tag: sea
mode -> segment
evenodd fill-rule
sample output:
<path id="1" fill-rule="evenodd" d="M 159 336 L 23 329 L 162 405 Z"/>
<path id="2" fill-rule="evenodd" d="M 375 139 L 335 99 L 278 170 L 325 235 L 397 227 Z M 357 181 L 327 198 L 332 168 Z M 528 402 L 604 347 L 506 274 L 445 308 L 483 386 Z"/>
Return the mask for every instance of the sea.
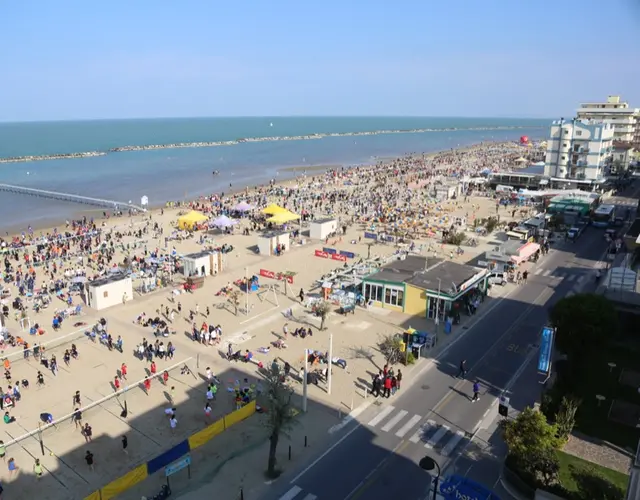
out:
<path id="1" fill-rule="evenodd" d="M 78 194 L 91 197 L 138 204 L 143 196 L 148 197 L 150 206 L 160 206 L 167 202 L 192 199 L 208 194 L 235 191 L 274 179 L 281 180 L 300 175 L 308 168 L 320 166 L 349 166 L 374 164 L 379 160 L 412 153 L 433 152 L 491 141 L 517 141 L 523 134 L 534 140 L 545 138 L 551 120 L 475 118 L 365 117 L 248 117 L 244 118 L 199 118 L 0 123 L 0 158 L 96 152 L 109 152 L 101 156 L 8 163 L 0 163 L 0 183 Z M 0 192 L 0 230 L 6 231 L 57 224 L 88 209 L 78 204 Z M 231 145 L 113 152 L 107 151 L 119 147 L 225 141 Z M 317 134 L 321 138 L 290 140 L 278 139 L 307 136 Z M 262 139 L 268 139 L 239 143 L 237 139 Z"/>

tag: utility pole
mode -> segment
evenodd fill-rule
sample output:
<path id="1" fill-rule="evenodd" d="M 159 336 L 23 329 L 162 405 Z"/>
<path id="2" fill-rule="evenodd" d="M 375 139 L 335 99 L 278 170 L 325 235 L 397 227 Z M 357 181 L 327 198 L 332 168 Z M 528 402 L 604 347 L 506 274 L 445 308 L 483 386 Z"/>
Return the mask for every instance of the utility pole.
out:
<path id="1" fill-rule="evenodd" d="M 245 313 L 248 317 L 249 313 L 249 287 L 251 286 L 249 282 L 248 275 L 248 269 L 249 268 L 245 267 Z"/>
<path id="2" fill-rule="evenodd" d="M 327 394 L 331 395 L 331 386 L 332 380 L 331 376 L 332 360 L 332 354 L 333 336 L 334 335 L 330 334 L 329 339 L 328 361 L 327 383 Z"/>
<path id="3" fill-rule="evenodd" d="M 307 411 L 308 387 L 307 381 L 308 373 L 308 352 L 305 347 L 304 354 L 304 362 L 303 385 L 303 392 L 302 411 L 306 413 Z"/>

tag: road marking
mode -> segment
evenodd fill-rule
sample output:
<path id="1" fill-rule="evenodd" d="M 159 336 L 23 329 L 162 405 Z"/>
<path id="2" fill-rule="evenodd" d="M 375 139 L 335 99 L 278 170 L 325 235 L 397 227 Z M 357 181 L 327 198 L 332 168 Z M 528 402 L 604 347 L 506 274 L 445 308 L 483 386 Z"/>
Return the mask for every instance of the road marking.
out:
<path id="1" fill-rule="evenodd" d="M 303 500 L 316 500 L 317 498 L 317 496 L 310 493 L 309 494 L 305 496 Z"/>
<path id="2" fill-rule="evenodd" d="M 436 425 L 435 421 L 429 419 L 426 423 L 421 426 L 419 430 L 408 440 L 413 443 L 417 443 L 422 440 L 429 430 Z"/>
<path id="3" fill-rule="evenodd" d="M 576 276 L 572 274 L 573 275 L 571 275 L 567 277 L 567 281 L 571 282 L 572 281 L 576 278 Z"/>
<path id="4" fill-rule="evenodd" d="M 534 275 L 538 275 L 544 270 L 541 268 L 537 268 L 539 269 L 535 269 L 533 272 Z"/>
<path id="5" fill-rule="evenodd" d="M 548 269 L 546 270 L 541 274 L 546 277 L 550 275 L 551 274 L 551 270 Z"/>
<path id="6" fill-rule="evenodd" d="M 282 496 L 278 499 L 281 500 L 293 500 L 298 493 L 302 491 L 302 488 L 299 487 L 294 485 L 293 487 Z"/>
<path id="7" fill-rule="evenodd" d="M 406 416 L 408 412 L 404 410 L 402 410 L 397 414 L 388 422 L 380 429 L 384 432 L 387 432 L 391 430 L 396 425 Z"/>
<path id="8" fill-rule="evenodd" d="M 397 431 L 395 435 L 398 437 L 402 438 L 403 437 L 420 421 L 422 417 L 419 415 L 414 415 L 404 426 Z M 418 442 L 416 441 L 411 441 L 414 442 Z M 418 439 L 419 441 L 419 437 L 418 435 Z"/>
<path id="9" fill-rule="evenodd" d="M 566 297 L 571 297 L 576 294 L 575 293 L 573 290 L 569 290 L 571 291 L 567 292 Z"/>
<path id="10" fill-rule="evenodd" d="M 384 409 L 378 414 L 370 421 L 369 421 L 367 425 L 373 427 L 374 427 L 395 410 L 395 407 L 390 405 Z"/>
<path id="11" fill-rule="evenodd" d="M 442 425 L 438 430 L 428 441 L 425 445 L 425 448 L 432 449 L 438 442 L 450 429 L 448 426 Z"/>
<path id="12" fill-rule="evenodd" d="M 360 426 L 356 425 L 323 453 L 315 460 L 294 478 L 290 482 L 290 484 L 294 484 L 300 478 L 316 465 L 338 446 L 345 440 L 354 432 L 360 428 Z"/>
<path id="13" fill-rule="evenodd" d="M 453 451 L 458 444 L 464 437 L 465 433 L 459 430 L 458 430 L 441 451 L 440 454 L 446 457 Z"/>
<path id="14" fill-rule="evenodd" d="M 352 421 L 355 419 L 371 405 L 373 401 L 373 398 L 371 398 L 367 401 L 366 401 L 360 405 L 343 418 L 341 422 L 331 427 L 328 431 L 329 434 L 332 434 L 342 429 Z"/>

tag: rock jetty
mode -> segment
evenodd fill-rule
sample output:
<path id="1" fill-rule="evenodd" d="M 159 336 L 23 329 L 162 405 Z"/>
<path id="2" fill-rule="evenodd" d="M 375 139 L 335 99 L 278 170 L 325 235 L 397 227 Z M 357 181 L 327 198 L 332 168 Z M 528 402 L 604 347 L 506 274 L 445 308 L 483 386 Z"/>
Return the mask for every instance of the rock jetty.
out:
<path id="1" fill-rule="evenodd" d="M 440 132 L 471 131 L 484 131 L 513 130 L 525 128 L 537 128 L 529 126 L 506 126 L 504 127 L 445 128 L 433 128 L 398 130 L 385 130 L 337 133 L 319 133 L 306 135 L 288 136 L 252 137 L 226 141 L 196 142 L 190 142 L 150 145 L 129 145 L 112 148 L 105 152 L 99 151 L 76 153 L 34 156 L 28 156 L 4 158 L 0 158 L 0 163 L 22 162 L 57 159 L 63 159 L 82 158 L 105 155 L 109 153 L 167 149 L 214 147 L 230 146 L 252 142 L 298 141 L 307 140 L 315 140 L 330 137 L 352 137 L 377 135 Z"/>

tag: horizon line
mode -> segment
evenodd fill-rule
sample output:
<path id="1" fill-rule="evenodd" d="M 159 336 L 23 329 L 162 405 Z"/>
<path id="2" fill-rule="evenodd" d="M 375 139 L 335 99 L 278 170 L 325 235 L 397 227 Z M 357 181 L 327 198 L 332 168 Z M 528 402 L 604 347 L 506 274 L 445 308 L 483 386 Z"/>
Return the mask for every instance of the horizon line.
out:
<path id="1" fill-rule="evenodd" d="M 0 119 L 0 125 L 25 124 L 61 123 L 80 122 L 102 122 L 125 121 L 148 121 L 171 120 L 199 120 L 222 119 L 262 119 L 317 118 L 388 118 L 417 118 L 438 119 L 442 118 L 449 119 L 490 119 L 513 120 L 553 120 L 556 118 L 544 117 L 531 117 L 523 116 L 519 117 L 509 116 L 442 116 L 416 115 L 273 115 L 253 116 L 249 115 L 243 116 L 189 116 L 145 117 L 113 118 L 89 118 L 67 119 L 23 120 L 4 120 Z"/>

